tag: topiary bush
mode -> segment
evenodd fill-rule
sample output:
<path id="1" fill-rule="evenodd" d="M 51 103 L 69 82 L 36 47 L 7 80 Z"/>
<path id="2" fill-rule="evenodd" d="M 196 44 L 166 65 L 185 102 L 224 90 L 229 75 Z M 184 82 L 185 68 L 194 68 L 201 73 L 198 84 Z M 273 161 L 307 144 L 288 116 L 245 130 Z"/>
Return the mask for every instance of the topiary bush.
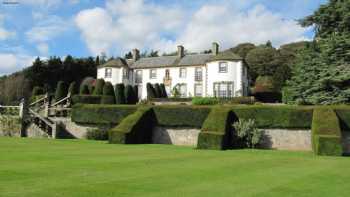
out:
<path id="1" fill-rule="evenodd" d="M 71 82 L 68 89 L 68 94 L 69 92 L 71 96 L 75 95 L 79 93 L 78 90 L 78 88 L 76 82 Z"/>
<path id="2" fill-rule="evenodd" d="M 133 86 L 134 96 L 134 101 L 136 104 L 139 100 L 138 95 L 138 86 L 136 85 Z"/>
<path id="3" fill-rule="evenodd" d="M 127 85 L 125 89 L 126 104 L 134 104 L 136 103 L 135 98 L 135 96 L 133 88 L 131 85 Z"/>
<path id="4" fill-rule="evenodd" d="M 147 83 L 146 85 L 147 93 L 147 98 L 150 99 L 156 98 L 156 94 L 154 88 L 151 83 Z"/>
<path id="5" fill-rule="evenodd" d="M 167 98 L 168 97 L 167 94 L 166 89 L 164 84 L 162 84 L 164 83 L 160 84 L 161 93 L 161 97 L 163 98 Z"/>
<path id="6" fill-rule="evenodd" d="M 113 86 L 110 82 L 106 82 L 104 85 L 103 90 L 103 95 L 101 100 L 101 104 L 113 104 L 117 103 L 115 101 L 115 94 Z"/>
<path id="7" fill-rule="evenodd" d="M 77 103 L 84 104 L 98 104 L 102 103 L 102 96 L 96 95 L 74 95 L 72 98 L 73 105 L 74 104 L 79 104 Z"/>
<path id="8" fill-rule="evenodd" d="M 55 94 L 55 100 L 58 101 L 66 97 L 67 95 L 67 89 L 65 83 L 63 81 L 59 81 L 57 85 L 57 86 Z"/>
<path id="9" fill-rule="evenodd" d="M 80 87 L 80 95 L 89 95 L 90 94 L 88 85 L 84 84 L 81 86 Z"/>
<path id="10" fill-rule="evenodd" d="M 105 83 L 106 82 L 102 79 L 98 79 L 97 78 L 95 87 L 93 91 L 93 95 L 101 95 L 103 94 L 103 90 Z"/>
<path id="11" fill-rule="evenodd" d="M 218 98 L 206 97 L 196 97 L 192 99 L 192 104 L 195 105 L 215 105 L 219 103 L 219 99 Z"/>
<path id="12" fill-rule="evenodd" d="M 116 104 L 125 104 L 125 88 L 124 84 L 120 83 L 121 84 L 117 84 L 116 87 L 116 93 L 115 91 L 116 97 Z"/>
<path id="13" fill-rule="evenodd" d="M 154 86 L 155 97 L 158 98 L 162 98 L 162 94 L 160 86 L 157 82 L 156 84 L 154 84 L 153 88 Z"/>

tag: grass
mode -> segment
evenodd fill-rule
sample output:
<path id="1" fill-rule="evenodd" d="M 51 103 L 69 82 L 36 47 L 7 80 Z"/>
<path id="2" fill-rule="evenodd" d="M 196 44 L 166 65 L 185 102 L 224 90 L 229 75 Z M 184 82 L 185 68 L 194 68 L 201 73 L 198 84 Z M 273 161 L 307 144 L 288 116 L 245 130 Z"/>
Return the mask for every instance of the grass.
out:
<path id="1" fill-rule="evenodd" d="M 154 197 L 175 196 L 216 196 L 299 196 L 348 196 L 350 192 L 348 184 L 350 177 L 350 158 L 342 157 L 317 157 L 308 152 L 299 152 L 256 150 L 217 151 L 203 150 L 195 150 L 191 148 L 166 145 L 114 145 L 103 142 L 76 140 L 22 139 L 18 138 L 0 138 L 0 196 L 85 196 L 150 196 Z"/>

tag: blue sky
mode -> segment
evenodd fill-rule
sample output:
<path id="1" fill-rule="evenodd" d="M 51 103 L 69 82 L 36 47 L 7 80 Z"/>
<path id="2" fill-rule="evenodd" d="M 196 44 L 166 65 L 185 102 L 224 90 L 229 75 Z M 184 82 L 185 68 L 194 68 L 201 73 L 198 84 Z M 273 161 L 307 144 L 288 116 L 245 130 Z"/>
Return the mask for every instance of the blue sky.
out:
<path id="1" fill-rule="evenodd" d="M 69 54 L 78 57 L 83 57 L 105 53 L 109 56 L 120 56 L 133 48 L 144 50 L 154 49 L 163 52 L 174 51 L 176 46 L 180 44 L 192 51 L 199 51 L 209 48 L 214 40 L 219 43 L 222 50 L 242 42 L 250 42 L 258 44 L 271 40 L 276 47 L 285 43 L 307 39 L 311 39 L 313 35 L 312 29 L 304 29 L 297 25 L 295 20 L 311 14 L 322 4 L 326 3 L 326 0 L 195 0 L 191 1 L 185 0 L 90 0 L 0 0 L 0 75 L 11 73 L 29 65 L 33 59 L 38 56 L 45 58 L 55 55 L 63 57 Z"/>

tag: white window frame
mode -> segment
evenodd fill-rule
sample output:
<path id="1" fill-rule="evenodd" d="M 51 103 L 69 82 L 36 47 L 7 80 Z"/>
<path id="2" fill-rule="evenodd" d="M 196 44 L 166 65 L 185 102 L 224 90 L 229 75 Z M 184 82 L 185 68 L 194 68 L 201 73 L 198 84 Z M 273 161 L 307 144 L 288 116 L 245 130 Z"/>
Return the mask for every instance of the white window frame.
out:
<path id="1" fill-rule="evenodd" d="M 150 69 L 149 74 L 149 78 L 152 79 L 156 79 L 157 77 L 157 70 L 155 69 Z"/>
<path id="2" fill-rule="evenodd" d="M 135 83 L 142 83 L 142 70 L 136 70 L 135 75 Z"/>
<path id="3" fill-rule="evenodd" d="M 227 73 L 228 71 L 228 63 L 226 62 L 219 62 L 219 69 L 218 67 L 219 73 Z"/>
<path id="4" fill-rule="evenodd" d="M 230 98 L 234 97 L 234 82 L 215 82 L 213 85 L 213 91 L 214 97 L 219 98 Z"/>
<path id="5" fill-rule="evenodd" d="M 199 83 L 195 83 L 197 84 L 194 84 L 194 96 L 197 97 L 202 97 L 203 95 L 203 84 Z M 198 91 L 198 86 L 201 86 L 200 90 L 201 88 L 200 94 Z"/>
<path id="6" fill-rule="evenodd" d="M 128 79 L 129 77 L 129 73 L 127 69 L 125 68 L 123 68 L 123 79 Z"/>
<path id="7" fill-rule="evenodd" d="M 183 98 L 187 97 L 187 84 L 185 83 L 181 83 L 183 84 L 179 84 L 179 89 L 180 97 Z"/>
<path id="8" fill-rule="evenodd" d="M 203 81 L 203 69 L 200 67 L 196 67 L 195 70 L 195 77 L 194 75 L 195 81 Z"/>
<path id="9" fill-rule="evenodd" d="M 185 68 L 179 68 L 179 78 L 186 78 L 187 73 L 187 69 Z"/>
<path id="10" fill-rule="evenodd" d="M 105 68 L 105 78 L 112 78 L 112 68 Z"/>

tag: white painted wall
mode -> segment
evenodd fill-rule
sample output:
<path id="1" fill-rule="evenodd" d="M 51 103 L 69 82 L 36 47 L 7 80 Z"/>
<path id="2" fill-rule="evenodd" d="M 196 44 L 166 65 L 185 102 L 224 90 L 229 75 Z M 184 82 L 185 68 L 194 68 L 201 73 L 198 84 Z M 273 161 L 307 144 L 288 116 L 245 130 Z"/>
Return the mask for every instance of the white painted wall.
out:
<path id="1" fill-rule="evenodd" d="M 121 79 L 122 75 L 122 68 L 111 68 L 112 70 L 112 76 L 109 78 L 105 78 L 105 69 L 109 68 L 107 67 L 105 68 L 99 68 L 97 71 L 97 79 L 103 79 L 107 82 L 111 82 L 113 86 L 117 84 L 118 83 L 122 83 Z"/>

